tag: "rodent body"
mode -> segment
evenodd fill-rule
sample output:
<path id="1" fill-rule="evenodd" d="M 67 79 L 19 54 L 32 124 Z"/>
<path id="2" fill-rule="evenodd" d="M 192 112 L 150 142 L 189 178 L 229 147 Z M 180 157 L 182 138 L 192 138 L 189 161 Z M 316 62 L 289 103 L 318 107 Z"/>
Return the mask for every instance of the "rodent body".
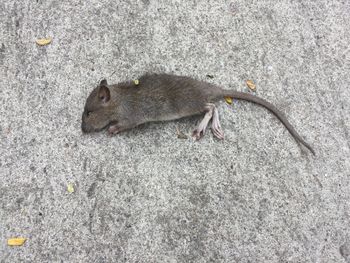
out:
<path id="1" fill-rule="evenodd" d="M 107 127 L 110 134 L 118 133 L 124 130 L 130 129 L 139 125 L 147 122 L 172 120 L 194 115 L 205 113 L 204 117 L 202 121 L 194 132 L 194 136 L 197 140 L 202 137 L 210 120 L 212 120 L 212 130 L 215 136 L 221 139 L 223 138 L 223 133 L 219 122 L 218 113 L 214 103 L 227 97 L 249 101 L 260 105 L 266 108 L 276 115 L 289 131 L 295 139 L 304 145 L 314 154 L 314 152 L 310 145 L 305 142 L 292 126 L 281 112 L 270 103 L 252 94 L 223 89 L 216 85 L 201 81 L 188 77 L 165 74 L 145 74 L 139 78 L 137 86 L 133 81 L 120 83 L 113 85 L 108 85 L 106 80 L 101 81 L 100 85 L 92 91 L 86 101 L 84 111 L 82 117 L 82 128 L 83 132 L 101 131 Z"/>

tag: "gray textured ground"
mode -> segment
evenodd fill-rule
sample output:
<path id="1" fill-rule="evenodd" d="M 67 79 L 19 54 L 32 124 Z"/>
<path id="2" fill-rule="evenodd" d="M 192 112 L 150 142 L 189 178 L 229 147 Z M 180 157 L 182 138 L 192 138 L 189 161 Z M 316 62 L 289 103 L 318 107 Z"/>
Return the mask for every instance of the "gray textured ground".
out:
<path id="1" fill-rule="evenodd" d="M 349 159 L 350 99 L 349 0 L 287 1 L 168 1 L 162 4 L 154 0 L 132 1 L 92 0 L 88 1 L 2 0 L 0 4 L 0 112 L 0 262 L 289 262 L 350 262 L 350 163 Z M 274 116 L 263 109 L 248 103 L 238 102 L 231 106 L 222 103 L 219 108 L 226 139 L 218 142 L 209 134 L 199 143 L 176 138 L 176 127 L 189 134 L 199 118 L 147 125 L 111 138 L 104 133 L 83 137 L 80 128 L 80 120 L 85 98 L 103 76 L 111 83 L 136 77 L 145 71 L 166 72 L 187 75 L 220 84 L 228 88 L 249 92 L 244 82 L 251 78 L 257 85 L 257 94 L 278 106 L 318 153 L 316 158 L 298 145 Z M 14 235 L 29 238 L 23 247 L 7 247 L 6 240 Z M 47 36 L 53 37 L 53 42 L 45 47 L 36 46 L 35 39 Z M 71 181 L 75 186 L 75 193 L 67 193 L 67 185 Z M 215 78 L 207 79 L 206 74 L 212 74 Z"/>

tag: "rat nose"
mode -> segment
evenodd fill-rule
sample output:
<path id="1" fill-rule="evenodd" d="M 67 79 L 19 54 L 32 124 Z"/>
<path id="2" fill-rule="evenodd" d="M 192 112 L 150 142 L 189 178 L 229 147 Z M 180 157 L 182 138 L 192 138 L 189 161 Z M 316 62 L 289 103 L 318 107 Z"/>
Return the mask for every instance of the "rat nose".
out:
<path id="1" fill-rule="evenodd" d="M 91 130 L 87 124 L 83 122 L 82 121 L 81 128 L 83 132 L 83 133 L 87 133 L 91 131 Z"/>

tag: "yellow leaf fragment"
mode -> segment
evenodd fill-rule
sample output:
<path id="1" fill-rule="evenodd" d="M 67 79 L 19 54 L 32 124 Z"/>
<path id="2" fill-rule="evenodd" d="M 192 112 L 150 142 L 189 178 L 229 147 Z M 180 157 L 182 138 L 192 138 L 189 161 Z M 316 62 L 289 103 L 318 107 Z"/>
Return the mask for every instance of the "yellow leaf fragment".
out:
<path id="1" fill-rule="evenodd" d="M 246 83 L 249 88 L 254 91 L 256 90 L 256 86 L 252 80 L 247 80 Z"/>
<path id="2" fill-rule="evenodd" d="M 233 101 L 232 98 L 233 97 L 225 97 L 225 101 L 229 104 L 231 105 Z"/>
<path id="3" fill-rule="evenodd" d="M 70 182 L 67 186 L 67 191 L 70 193 L 74 193 L 75 189 L 74 190 L 74 185 L 71 183 Z"/>
<path id="4" fill-rule="evenodd" d="M 26 238 L 18 237 L 14 238 L 11 238 L 7 240 L 8 247 L 9 246 L 20 246 L 24 244 L 26 240 Z"/>
<path id="5" fill-rule="evenodd" d="M 52 39 L 50 36 L 49 38 L 47 38 L 37 39 L 36 42 L 38 45 L 43 46 L 47 45 L 51 43 Z"/>
<path id="6" fill-rule="evenodd" d="M 139 80 L 137 78 L 135 81 L 134 79 L 134 84 L 137 85 L 139 85 Z"/>

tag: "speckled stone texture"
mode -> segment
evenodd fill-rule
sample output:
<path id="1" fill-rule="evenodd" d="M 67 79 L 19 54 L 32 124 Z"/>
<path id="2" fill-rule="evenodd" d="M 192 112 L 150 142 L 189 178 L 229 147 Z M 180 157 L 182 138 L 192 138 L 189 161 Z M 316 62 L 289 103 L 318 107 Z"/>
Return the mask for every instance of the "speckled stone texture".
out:
<path id="1" fill-rule="evenodd" d="M 24 0 L 1 0 L 0 8 L 0 262 L 350 262 L 350 48 L 350 1 L 322 0 L 312 1 L 272 0 L 200 1 Z M 256 94 L 275 104 L 314 148 L 318 156 L 313 156 L 295 141 L 277 119 L 263 108 L 244 102 L 235 102 L 231 107 L 225 103 L 218 104 L 226 139 L 218 142 L 209 132 L 200 142 L 177 139 L 176 128 L 189 135 L 200 119 L 196 117 L 170 122 L 149 124 L 111 138 L 105 132 L 84 136 L 79 128 L 85 98 L 103 77 L 111 83 L 134 78 L 147 71 L 181 74 L 220 84 L 226 88 L 250 92 L 244 82 L 251 78 L 257 85 Z M 6 240 L 15 236 L 22 236 L 28 239 L 22 247 L 7 247 Z M 53 37 L 52 44 L 40 48 L 34 41 L 43 37 Z M 75 193 L 69 193 L 66 186 L 74 183 Z"/>

